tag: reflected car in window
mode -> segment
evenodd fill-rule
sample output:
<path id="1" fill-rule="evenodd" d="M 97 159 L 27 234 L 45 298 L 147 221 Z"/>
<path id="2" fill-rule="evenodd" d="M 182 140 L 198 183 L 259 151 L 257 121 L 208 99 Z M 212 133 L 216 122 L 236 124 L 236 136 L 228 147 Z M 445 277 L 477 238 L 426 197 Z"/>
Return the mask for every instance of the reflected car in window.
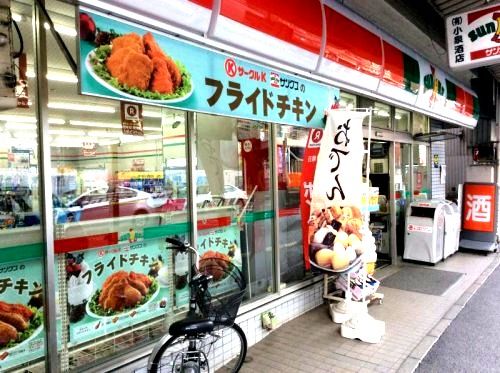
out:
<path id="1" fill-rule="evenodd" d="M 55 221 L 59 224 L 69 222 L 85 221 L 89 220 L 154 213 L 183 210 L 185 205 L 185 199 L 172 199 L 161 193 L 150 193 L 126 187 L 119 186 L 108 190 L 96 189 L 87 192 L 70 201 L 64 207 L 54 207 Z"/>
<path id="2" fill-rule="evenodd" d="M 222 195 L 213 195 L 209 189 L 208 185 L 198 186 L 197 189 L 196 202 L 198 206 L 203 207 L 230 205 L 238 204 L 242 206 L 245 204 L 248 197 L 247 193 L 243 190 L 233 185 L 229 184 L 224 184 L 224 190 Z"/>

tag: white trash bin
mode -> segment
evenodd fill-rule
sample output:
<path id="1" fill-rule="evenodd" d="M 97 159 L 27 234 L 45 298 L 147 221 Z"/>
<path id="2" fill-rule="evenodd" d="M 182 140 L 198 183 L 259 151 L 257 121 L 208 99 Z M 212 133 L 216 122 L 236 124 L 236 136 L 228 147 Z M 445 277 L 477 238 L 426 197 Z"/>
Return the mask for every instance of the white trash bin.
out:
<path id="1" fill-rule="evenodd" d="M 445 212 L 445 236 L 443 252 L 443 259 L 445 259 L 456 252 L 458 250 L 460 238 L 461 216 L 457 205 L 451 201 L 443 200 L 446 205 L 444 210 Z"/>
<path id="2" fill-rule="evenodd" d="M 422 200 L 412 202 L 408 207 L 406 213 L 405 247 L 403 259 L 408 260 L 435 264 L 443 259 L 445 240 L 445 209 L 447 205 L 443 200 Z"/>

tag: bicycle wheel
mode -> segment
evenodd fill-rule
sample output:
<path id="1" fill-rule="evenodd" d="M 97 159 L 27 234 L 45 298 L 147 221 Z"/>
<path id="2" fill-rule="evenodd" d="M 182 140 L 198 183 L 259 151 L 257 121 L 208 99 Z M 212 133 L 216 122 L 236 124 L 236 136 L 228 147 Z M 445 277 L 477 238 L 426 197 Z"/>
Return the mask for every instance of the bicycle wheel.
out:
<path id="1" fill-rule="evenodd" d="M 201 353 L 197 355 L 189 352 L 189 337 L 185 336 L 181 336 L 171 337 L 158 348 L 154 356 L 150 357 L 148 372 L 153 373 L 176 373 L 181 372 L 191 364 L 199 364 L 201 373 L 235 373 L 239 371 L 245 359 L 247 351 L 247 343 L 245 335 L 241 328 L 236 323 L 231 326 L 224 326 L 216 327 L 213 332 L 199 337 L 195 339 L 196 346 L 196 350 Z"/>

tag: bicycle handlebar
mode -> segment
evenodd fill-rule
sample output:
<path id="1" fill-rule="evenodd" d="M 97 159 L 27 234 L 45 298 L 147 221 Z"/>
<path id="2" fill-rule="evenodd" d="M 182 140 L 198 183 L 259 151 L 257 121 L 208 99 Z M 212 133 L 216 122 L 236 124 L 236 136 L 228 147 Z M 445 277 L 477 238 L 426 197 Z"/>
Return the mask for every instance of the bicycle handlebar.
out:
<path id="1" fill-rule="evenodd" d="M 165 240 L 168 243 L 174 245 L 174 247 L 167 247 L 167 249 L 176 249 L 182 252 L 190 251 L 194 253 L 195 255 L 195 266 L 197 271 L 199 268 L 199 260 L 200 256 L 197 250 L 186 241 L 184 242 L 174 238 L 167 237 Z"/>

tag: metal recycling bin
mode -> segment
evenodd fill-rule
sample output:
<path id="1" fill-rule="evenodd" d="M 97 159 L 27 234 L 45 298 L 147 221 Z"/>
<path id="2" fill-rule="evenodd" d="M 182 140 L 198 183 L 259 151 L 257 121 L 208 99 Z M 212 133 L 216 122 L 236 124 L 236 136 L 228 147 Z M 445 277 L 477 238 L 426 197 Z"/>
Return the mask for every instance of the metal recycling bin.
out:
<path id="1" fill-rule="evenodd" d="M 457 204 L 450 201 L 444 200 L 446 204 L 444 209 L 445 213 L 445 236 L 443 252 L 443 259 L 445 259 L 454 253 L 458 250 L 460 238 L 461 216 Z"/>
<path id="2" fill-rule="evenodd" d="M 403 259 L 408 260 L 430 263 L 436 263 L 443 259 L 445 240 L 445 212 L 447 204 L 444 200 L 421 200 L 410 203 L 406 212 L 405 247 Z"/>

